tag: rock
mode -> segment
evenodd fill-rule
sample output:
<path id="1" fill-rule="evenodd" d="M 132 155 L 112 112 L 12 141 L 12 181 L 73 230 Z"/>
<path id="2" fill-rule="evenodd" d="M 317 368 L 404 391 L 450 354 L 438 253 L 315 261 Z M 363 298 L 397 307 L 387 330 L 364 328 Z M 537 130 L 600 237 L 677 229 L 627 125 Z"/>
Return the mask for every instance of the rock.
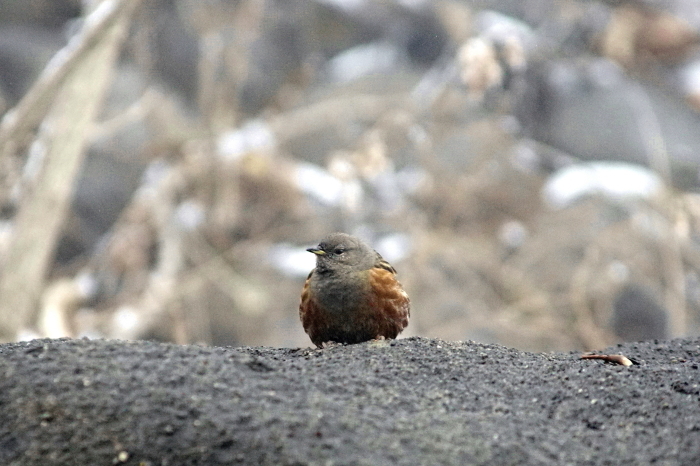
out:
<path id="1" fill-rule="evenodd" d="M 99 340 L 38 340 L 0 346 L 0 463 L 9 465 L 128 464 L 138 465 L 249 464 L 261 465 L 372 464 L 417 465 L 570 464 L 698 464 L 700 460 L 700 338 L 619 345 L 605 353 L 622 354 L 638 363 L 627 368 L 597 360 L 581 360 L 579 353 L 527 353 L 493 345 L 412 338 L 377 344 L 367 343 L 319 350 L 257 347 L 226 348 Z"/>

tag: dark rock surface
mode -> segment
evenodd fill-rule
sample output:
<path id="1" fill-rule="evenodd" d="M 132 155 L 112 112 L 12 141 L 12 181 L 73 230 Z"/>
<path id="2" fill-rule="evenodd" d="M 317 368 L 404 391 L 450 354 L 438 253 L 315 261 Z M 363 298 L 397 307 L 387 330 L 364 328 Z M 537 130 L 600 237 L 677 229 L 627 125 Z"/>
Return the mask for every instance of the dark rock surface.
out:
<path id="1" fill-rule="evenodd" d="M 493 345 L 411 338 L 397 341 L 332 347 L 327 349 L 223 348 L 96 340 L 41 340 L 0 346 L 0 465 L 253 465 L 383 465 L 452 464 L 456 465 L 633 464 L 700 465 L 700 338 L 625 344 L 608 350 L 634 359 L 639 365 L 623 367 L 596 360 L 580 360 L 578 353 L 531 354 Z"/>

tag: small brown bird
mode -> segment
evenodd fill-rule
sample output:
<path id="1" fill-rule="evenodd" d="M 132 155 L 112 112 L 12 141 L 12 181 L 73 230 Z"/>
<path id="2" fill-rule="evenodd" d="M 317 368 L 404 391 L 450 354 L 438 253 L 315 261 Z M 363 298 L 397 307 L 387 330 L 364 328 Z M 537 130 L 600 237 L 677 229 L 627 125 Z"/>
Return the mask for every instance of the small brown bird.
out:
<path id="1" fill-rule="evenodd" d="M 396 278 L 396 270 L 375 251 L 357 238 L 343 233 L 334 233 L 326 237 L 317 247 L 306 250 L 316 255 L 316 266 L 308 276 L 302 292 L 299 312 L 304 329 L 317 348 L 327 342 L 358 343 L 374 339 L 395 338 L 408 324 L 410 312 L 410 302 L 408 296 Z"/>

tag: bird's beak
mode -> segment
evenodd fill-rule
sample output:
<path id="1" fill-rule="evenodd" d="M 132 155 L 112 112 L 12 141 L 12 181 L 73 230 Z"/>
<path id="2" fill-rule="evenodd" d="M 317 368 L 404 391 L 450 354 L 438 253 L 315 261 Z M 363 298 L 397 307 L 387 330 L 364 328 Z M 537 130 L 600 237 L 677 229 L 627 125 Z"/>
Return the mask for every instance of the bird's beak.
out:
<path id="1" fill-rule="evenodd" d="M 312 253 L 318 256 L 321 256 L 326 254 L 326 252 L 321 249 L 317 248 L 308 248 L 307 251 Z"/>

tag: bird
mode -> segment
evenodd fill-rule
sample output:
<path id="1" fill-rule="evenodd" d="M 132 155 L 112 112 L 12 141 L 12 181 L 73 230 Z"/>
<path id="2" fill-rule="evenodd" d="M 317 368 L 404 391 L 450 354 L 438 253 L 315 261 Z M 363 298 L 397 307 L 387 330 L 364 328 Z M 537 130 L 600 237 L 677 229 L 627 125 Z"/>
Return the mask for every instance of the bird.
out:
<path id="1" fill-rule="evenodd" d="M 315 345 L 320 348 L 331 343 L 354 344 L 372 340 L 393 339 L 408 325 L 410 314 L 410 300 L 396 276 L 396 270 L 377 252 L 358 238 L 344 233 L 331 233 L 317 245 L 306 250 L 316 255 L 316 267 L 309 273 L 302 290 L 299 313 L 303 328 Z"/>

